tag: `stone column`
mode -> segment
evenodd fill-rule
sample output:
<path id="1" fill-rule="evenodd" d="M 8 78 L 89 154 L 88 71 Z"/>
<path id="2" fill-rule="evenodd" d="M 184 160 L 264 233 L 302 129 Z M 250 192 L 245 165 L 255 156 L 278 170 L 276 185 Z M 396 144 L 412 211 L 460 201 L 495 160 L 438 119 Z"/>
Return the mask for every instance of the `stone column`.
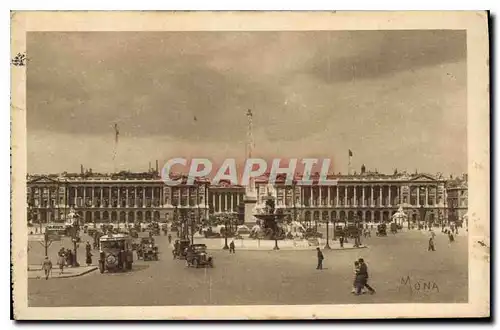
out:
<path id="1" fill-rule="evenodd" d="M 357 191 L 357 187 L 359 186 L 354 186 L 354 206 L 358 206 Z"/>
<path id="2" fill-rule="evenodd" d="M 137 187 L 135 186 L 133 187 L 134 191 L 134 207 L 137 207 L 137 202 L 138 198 L 137 193 Z"/>
<path id="3" fill-rule="evenodd" d="M 337 206 L 338 208 L 339 204 L 339 190 L 340 186 L 338 184 L 336 187 L 336 197 L 335 206 Z"/>
<path id="4" fill-rule="evenodd" d="M 378 188 L 380 188 L 379 191 L 380 189 L 379 202 L 379 206 L 382 206 L 383 204 L 383 187 L 382 185 Z"/>
<path id="5" fill-rule="evenodd" d="M 119 209 L 121 206 L 121 199 L 120 201 L 121 193 L 121 186 L 118 187 L 117 198 L 117 205 Z M 119 213 L 118 215 L 118 220 L 119 218 Z"/>
<path id="6" fill-rule="evenodd" d="M 426 186 L 425 189 L 425 206 L 428 206 L 429 205 L 428 201 L 429 203 L 428 196 L 429 198 L 428 194 L 429 196 L 428 191 L 428 186 Z"/>
<path id="7" fill-rule="evenodd" d="M 146 205 L 146 188 L 144 185 L 142 188 L 143 194 L 142 203 L 141 207 L 145 207 Z M 145 220 L 145 216 L 144 214 L 144 218 Z"/>
<path id="8" fill-rule="evenodd" d="M 392 206 L 391 195 L 391 185 L 389 185 L 388 190 L 388 197 L 389 201 L 388 202 L 388 206 L 390 207 Z"/>
<path id="9" fill-rule="evenodd" d="M 234 210 L 235 206 L 234 208 L 234 195 L 235 194 L 231 193 L 231 210 Z"/>
<path id="10" fill-rule="evenodd" d="M 222 202 L 221 204 L 222 200 L 222 196 L 220 192 L 218 193 L 219 205 L 218 209 L 219 207 L 219 212 L 220 212 L 224 211 L 222 209 Z"/>
<path id="11" fill-rule="evenodd" d="M 345 186 L 344 189 L 344 206 L 345 206 L 349 205 L 347 204 L 348 196 L 348 186 Z"/>
<path id="12" fill-rule="evenodd" d="M 102 207 L 103 205 L 103 188 L 101 185 L 100 190 L 100 205 L 98 206 Z"/>
<path id="13" fill-rule="evenodd" d="M 329 185 L 327 188 L 327 205 L 330 206 L 331 204 L 331 188 Z"/>
<path id="14" fill-rule="evenodd" d="M 365 186 L 361 186 L 362 192 L 362 206 L 364 207 L 366 206 L 365 195 L 365 188 L 366 188 Z"/>
<path id="15" fill-rule="evenodd" d="M 310 199 L 309 197 L 310 201 L 309 202 L 310 206 L 313 206 L 313 189 L 311 185 L 310 190 Z"/>
<path id="16" fill-rule="evenodd" d="M 83 206 L 85 207 L 87 206 L 86 201 L 86 186 L 83 186 Z"/>
<path id="17" fill-rule="evenodd" d="M 318 186 L 319 196 L 319 206 L 320 206 L 324 205 L 322 203 L 322 199 L 321 186 Z"/>
<path id="18" fill-rule="evenodd" d="M 374 187 L 375 186 L 371 185 L 371 189 L 370 202 L 370 206 L 373 207 L 374 207 Z"/>
<path id="19" fill-rule="evenodd" d="M 420 206 L 420 202 L 419 198 L 420 196 L 420 186 L 417 186 L 417 201 L 416 205 L 419 206 Z"/>
<path id="20" fill-rule="evenodd" d="M 130 206 L 129 203 L 129 189 L 127 186 L 126 191 L 126 207 L 128 208 Z M 127 212 L 127 216 L 128 218 L 128 214 Z"/>

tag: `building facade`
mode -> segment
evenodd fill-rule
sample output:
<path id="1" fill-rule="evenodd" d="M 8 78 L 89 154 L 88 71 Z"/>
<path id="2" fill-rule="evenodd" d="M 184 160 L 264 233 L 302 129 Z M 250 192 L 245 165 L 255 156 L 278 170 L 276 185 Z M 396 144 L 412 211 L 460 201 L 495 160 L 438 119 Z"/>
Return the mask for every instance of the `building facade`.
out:
<path id="1" fill-rule="evenodd" d="M 365 173 L 357 175 L 336 175 L 328 176 L 328 180 L 337 180 L 337 184 L 332 186 L 321 186 L 316 184 L 301 186 L 296 183 L 288 185 L 283 182 L 270 186 L 264 178 L 256 181 L 258 197 L 257 208 L 264 208 L 264 196 L 271 195 L 276 198 L 276 207 L 304 221 L 314 221 L 357 220 L 369 222 L 389 221 L 401 205 L 411 221 L 437 221 L 444 218 L 446 213 L 446 192 L 444 179 L 426 174 L 417 174 L 409 175 L 405 173 L 401 174 L 388 175 L 376 173 Z"/>
<path id="2" fill-rule="evenodd" d="M 119 176 L 87 176 L 76 176 L 58 177 L 42 176 L 28 178 L 28 210 L 30 218 L 36 222 L 64 221 L 66 215 L 71 207 L 86 222 L 111 222 L 160 221 L 173 219 L 175 212 L 184 209 L 188 209 L 194 211 L 198 218 L 206 218 L 209 208 L 207 203 L 208 187 L 208 182 L 199 180 L 190 185 L 186 184 L 186 178 L 181 178 L 182 182 L 176 186 L 167 186 L 161 179 L 154 175 L 141 177 Z"/>
<path id="3" fill-rule="evenodd" d="M 167 186 L 155 173 L 140 176 L 128 175 L 93 175 L 33 176 L 28 178 L 28 211 L 31 220 L 35 222 L 61 221 L 72 207 L 85 222 L 103 222 L 168 221 L 174 219 L 175 213 L 183 209 L 194 212 L 198 219 L 205 219 L 211 214 L 241 211 L 245 193 L 245 187 L 232 185 L 226 182 L 211 186 L 208 180 L 199 179 L 189 186 L 184 176 L 178 186 Z M 319 186 L 314 181 L 309 185 L 299 185 L 297 180 L 293 180 L 291 184 L 286 184 L 283 176 L 278 178 L 276 184 L 269 185 L 266 177 L 256 178 L 255 183 L 257 196 L 256 213 L 265 208 L 265 196 L 274 196 L 277 209 L 300 221 L 327 221 L 358 220 L 368 222 L 389 221 L 401 205 L 412 222 L 422 221 L 435 222 L 462 216 L 467 212 L 467 199 L 466 186 L 449 183 L 441 177 L 424 174 L 411 174 L 404 173 L 389 175 L 374 173 L 364 173 L 356 175 L 331 175 L 328 179 L 337 180 L 337 184 L 332 186 Z"/>
<path id="4" fill-rule="evenodd" d="M 452 179 L 447 182 L 447 193 L 448 215 L 448 220 L 454 222 L 461 222 L 463 221 L 468 222 L 467 216 L 468 206 L 468 179 L 467 175 L 462 175 L 464 176 Z"/>

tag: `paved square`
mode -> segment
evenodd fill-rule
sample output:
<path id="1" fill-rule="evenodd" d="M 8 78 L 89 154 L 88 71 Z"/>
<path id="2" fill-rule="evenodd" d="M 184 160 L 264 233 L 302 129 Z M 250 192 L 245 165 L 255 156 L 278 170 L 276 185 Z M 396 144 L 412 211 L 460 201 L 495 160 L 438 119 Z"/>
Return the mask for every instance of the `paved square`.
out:
<path id="1" fill-rule="evenodd" d="M 132 272 L 111 274 L 95 272 L 80 277 L 65 279 L 30 279 L 28 284 L 29 306 L 149 306 L 172 305 L 241 305 L 264 304 L 336 304 L 359 303 L 440 303 L 467 302 L 468 283 L 467 252 L 467 236 L 458 236 L 454 244 L 449 244 L 447 238 L 440 234 L 436 237 L 436 252 L 427 252 L 428 234 L 415 231 L 385 237 L 374 237 L 363 240 L 370 247 L 366 249 L 339 251 L 325 251 L 324 271 L 316 270 L 316 251 L 237 251 L 233 256 L 222 250 L 213 251 L 215 262 L 215 269 L 198 269 L 186 268 L 184 261 L 172 260 L 171 249 L 164 235 L 156 239 L 162 253 L 158 262 L 135 261 Z M 353 277 L 353 261 L 362 256 L 368 265 L 370 273 L 370 283 L 378 292 L 374 295 L 355 296 L 350 293 Z"/>

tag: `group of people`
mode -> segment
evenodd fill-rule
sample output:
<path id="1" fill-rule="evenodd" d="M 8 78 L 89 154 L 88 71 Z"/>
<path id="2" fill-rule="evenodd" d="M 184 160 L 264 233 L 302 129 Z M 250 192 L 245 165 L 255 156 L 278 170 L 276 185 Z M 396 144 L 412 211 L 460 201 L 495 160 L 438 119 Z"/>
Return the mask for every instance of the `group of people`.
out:
<path id="1" fill-rule="evenodd" d="M 356 295 L 360 295 L 366 292 L 365 289 L 367 289 L 369 293 L 374 294 L 375 291 L 368 283 L 369 276 L 368 271 L 368 267 L 363 258 L 359 258 L 358 260 L 354 262 L 354 279 L 353 284 L 352 293 Z M 318 262 L 316 270 L 323 270 L 323 264 L 324 256 L 320 248 L 317 246 L 317 260 Z"/>
<path id="2" fill-rule="evenodd" d="M 452 227 L 452 229 L 451 230 L 443 229 L 442 232 L 448 236 L 448 239 L 450 244 L 454 242 L 455 240 L 454 231 L 457 235 L 458 234 L 458 230 L 457 228 L 455 232 Z M 436 236 L 435 232 L 431 230 L 431 233 L 429 238 L 428 247 L 428 251 L 435 251 L 435 236 Z"/>

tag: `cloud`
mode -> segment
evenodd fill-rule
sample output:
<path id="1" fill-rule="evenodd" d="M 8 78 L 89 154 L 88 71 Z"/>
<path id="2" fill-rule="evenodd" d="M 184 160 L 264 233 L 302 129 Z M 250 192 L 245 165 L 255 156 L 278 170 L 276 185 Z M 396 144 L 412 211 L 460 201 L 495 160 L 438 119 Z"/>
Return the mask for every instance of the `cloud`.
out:
<path id="1" fill-rule="evenodd" d="M 418 163 L 425 166 L 417 157 L 430 161 L 426 154 L 454 162 L 453 169 L 465 168 L 466 90 L 466 48 L 464 31 L 420 31 L 225 32 L 84 32 L 80 33 L 38 32 L 28 34 L 28 55 L 30 59 L 27 76 L 28 134 L 40 138 L 29 140 L 37 147 L 29 146 L 32 159 L 46 159 L 40 155 L 46 148 L 55 154 L 41 166 L 50 167 L 49 160 L 60 159 L 66 163 L 63 150 L 67 150 L 69 141 L 80 144 L 81 160 L 93 156 L 103 169 L 112 167 L 106 155 L 95 153 L 112 134 L 114 122 L 119 124 L 122 139 L 130 146 L 130 167 L 139 166 L 140 154 L 155 153 L 151 158 L 169 157 L 183 148 L 220 156 L 242 153 L 247 127 L 245 112 L 250 107 L 254 113 L 254 134 L 258 149 L 263 155 L 282 154 L 340 154 L 350 145 L 371 160 L 389 168 L 394 154 L 405 155 L 399 165 Z M 462 138 L 452 141 L 449 132 L 457 133 Z M 419 149 L 422 154 L 411 156 L 409 150 Z M 456 155 L 449 154 L 445 149 L 456 151 Z"/>

